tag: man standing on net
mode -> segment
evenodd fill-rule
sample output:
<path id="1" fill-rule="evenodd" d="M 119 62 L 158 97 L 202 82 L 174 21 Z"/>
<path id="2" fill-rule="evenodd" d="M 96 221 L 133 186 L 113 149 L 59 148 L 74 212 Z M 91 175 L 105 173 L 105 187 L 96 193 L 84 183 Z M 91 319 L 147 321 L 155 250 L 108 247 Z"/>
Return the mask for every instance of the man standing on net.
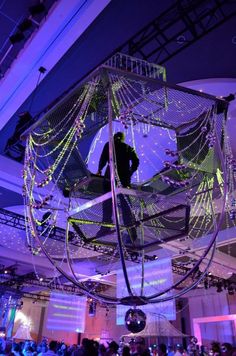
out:
<path id="1" fill-rule="evenodd" d="M 114 163 L 116 171 L 118 176 L 117 178 L 120 182 L 121 186 L 125 188 L 130 188 L 131 178 L 134 172 L 138 169 L 139 163 L 139 159 L 135 151 L 132 147 L 125 143 L 125 134 L 122 132 L 117 132 L 114 136 Z M 105 170 L 103 187 L 105 192 L 109 192 L 111 189 L 110 175 L 109 156 L 109 141 L 104 146 L 99 162 L 98 170 L 97 174 L 101 175 L 103 169 L 106 165 L 106 170 Z M 125 197 L 123 194 L 119 194 L 123 218 L 124 225 L 126 226 L 132 224 L 132 216 L 130 204 L 129 197 Z M 103 222 L 108 223 L 108 224 L 112 222 L 112 208 L 111 199 L 107 199 L 103 204 Z M 96 236 L 98 237 L 110 231 L 109 227 L 102 226 Z M 131 240 L 136 240 L 136 232 L 134 228 L 131 228 L 129 232 L 131 233 Z"/>

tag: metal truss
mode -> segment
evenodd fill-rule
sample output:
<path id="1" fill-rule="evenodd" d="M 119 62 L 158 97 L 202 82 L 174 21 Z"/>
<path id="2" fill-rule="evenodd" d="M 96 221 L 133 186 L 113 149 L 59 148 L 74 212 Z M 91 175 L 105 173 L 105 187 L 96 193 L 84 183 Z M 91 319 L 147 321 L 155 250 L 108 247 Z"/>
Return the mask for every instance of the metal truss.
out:
<path id="1" fill-rule="evenodd" d="M 95 251 L 103 255 L 108 256 L 112 256 L 115 258 L 119 259 L 119 251 L 113 246 L 97 244 L 96 241 L 90 242 L 86 242 L 81 239 L 75 232 L 69 231 L 69 244 L 74 246 L 81 247 L 85 249 Z M 14 228 L 20 230 L 24 231 L 26 228 L 25 222 L 25 218 L 23 215 L 0 208 L 0 224 L 6 225 Z M 58 227 L 54 227 L 50 232 L 47 237 L 54 240 L 59 241 L 64 243 L 65 241 L 66 231 L 63 229 Z M 140 263 L 142 259 L 138 253 L 134 251 L 127 249 L 125 252 L 125 259 L 133 262 Z M 145 260 L 148 261 L 156 259 L 156 256 L 145 255 Z M 42 226 L 36 226 L 39 233 L 42 231 Z"/>
<path id="2" fill-rule="evenodd" d="M 146 60 L 150 62 L 157 63 L 161 65 L 166 62 L 181 51 L 195 42 L 236 15 L 236 0 L 180 0 L 165 11 L 153 21 L 141 30 L 117 50 L 120 52 Z"/>
<path id="3" fill-rule="evenodd" d="M 46 291 L 51 290 L 73 294 L 82 295 L 81 289 L 73 285 L 69 285 L 53 282 L 49 279 L 39 280 L 36 276 L 34 272 L 23 275 L 17 275 L 15 270 L 7 274 L 4 273 L 5 268 L 1 264 L 0 271 L 0 294 L 4 293 L 5 290 L 21 293 L 22 295 L 30 298 L 35 296 L 35 293 L 29 293 L 22 290 L 26 286 L 35 286 Z M 0 223 L 21 230 L 25 230 L 25 217 L 19 214 L 2 209 L 0 209 Z M 221 284 L 226 288 L 236 288 L 236 284 L 214 276 L 207 276 L 204 280 L 205 289 L 207 288 Z M 80 246 L 86 249 L 95 250 L 99 252 L 99 248 L 102 248 L 101 252 L 106 256 L 114 255 L 114 248 L 110 247 L 98 246 L 94 244 L 85 244 L 80 241 Z M 184 275 L 189 271 L 190 267 L 182 266 L 174 262 L 172 263 L 173 273 L 180 275 Z M 65 230 L 59 228 L 55 228 L 54 233 L 48 237 L 60 241 L 64 241 L 65 237 Z M 134 251 L 126 252 L 126 259 L 135 262 L 140 263 L 138 253 Z M 78 245 L 78 239 L 75 234 L 71 232 L 70 239 L 71 239 L 70 244 Z M 145 255 L 145 260 L 148 261 L 156 259 L 156 255 L 152 256 Z M 97 288 L 101 287 L 98 282 Z M 77 242 L 72 242 L 75 238 Z M 39 298 L 43 297 L 40 293 Z M 91 283 L 89 279 L 87 283 Z M 117 258 L 119 257 L 117 252 Z"/>
<path id="4" fill-rule="evenodd" d="M 47 280 L 48 279 L 42 281 L 37 278 L 34 272 L 31 273 L 28 273 L 24 275 L 16 275 L 18 274 L 10 275 L 3 274 L 2 273 L 1 278 L 0 288 L 5 287 L 10 287 L 11 289 L 15 288 L 23 293 L 25 293 L 26 292 L 20 290 L 24 288 L 24 287 L 29 286 L 33 286 L 41 288 L 45 290 L 52 290 L 64 293 L 68 293 L 73 294 L 82 295 L 81 290 L 81 289 L 75 286 L 62 284 L 60 283 L 56 283 L 55 281 Z"/>

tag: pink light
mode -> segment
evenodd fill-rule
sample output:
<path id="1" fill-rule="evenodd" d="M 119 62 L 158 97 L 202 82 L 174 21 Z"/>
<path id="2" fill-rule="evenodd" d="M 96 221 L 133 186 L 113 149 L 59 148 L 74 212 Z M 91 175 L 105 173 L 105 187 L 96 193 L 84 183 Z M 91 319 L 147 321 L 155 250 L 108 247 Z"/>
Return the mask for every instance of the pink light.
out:
<path id="1" fill-rule="evenodd" d="M 202 337 L 201 333 L 200 324 L 206 323 L 217 322 L 229 321 L 233 321 L 234 327 L 234 334 L 236 331 L 236 314 L 231 314 L 227 315 L 213 316 L 207 317 L 193 318 L 193 327 L 194 335 L 198 340 L 198 344 L 202 345 Z"/>

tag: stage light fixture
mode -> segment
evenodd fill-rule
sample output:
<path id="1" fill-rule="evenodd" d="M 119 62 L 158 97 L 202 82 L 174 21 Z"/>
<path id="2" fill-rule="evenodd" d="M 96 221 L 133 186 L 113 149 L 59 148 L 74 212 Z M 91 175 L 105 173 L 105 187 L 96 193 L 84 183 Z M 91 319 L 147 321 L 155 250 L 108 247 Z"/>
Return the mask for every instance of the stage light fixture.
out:
<path id="1" fill-rule="evenodd" d="M 44 74 L 47 70 L 45 67 L 42 66 L 38 69 L 40 73 Z"/>
<path id="2" fill-rule="evenodd" d="M 30 120 L 32 120 L 32 118 L 31 114 L 27 111 L 26 111 L 24 112 L 23 112 L 18 115 L 21 122 L 25 122 L 25 123 Z"/>
<path id="3" fill-rule="evenodd" d="M 39 4 L 34 5 L 30 7 L 29 6 L 29 11 L 32 16 L 34 16 L 42 13 L 45 12 L 46 9 L 43 3 L 39 3 Z"/>
<path id="4" fill-rule="evenodd" d="M 229 212 L 229 216 L 230 220 L 235 220 L 236 218 L 236 210 L 233 210 L 233 209 Z"/>
<path id="5" fill-rule="evenodd" d="M 24 19 L 18 26 L 18 29 L 22 32 L 29 30 L 32 26 L 33 22 L 28 18 Z"/>
<path id="6" fill-rule="evenodd" d="M 17 31 L 16 33 L 9 37 L 10 42 L 13 44 L 20 42 L 25 39 L 25 38 L 24 34 L 20 31 Z"/>
<path id="7" fill-rule="evenodd" d="M 90 317 L 94 317 L 96 314 L 96 303 L 93 299 L 91 302 L 90 300 L 89 307 L 89 315 Z"/>

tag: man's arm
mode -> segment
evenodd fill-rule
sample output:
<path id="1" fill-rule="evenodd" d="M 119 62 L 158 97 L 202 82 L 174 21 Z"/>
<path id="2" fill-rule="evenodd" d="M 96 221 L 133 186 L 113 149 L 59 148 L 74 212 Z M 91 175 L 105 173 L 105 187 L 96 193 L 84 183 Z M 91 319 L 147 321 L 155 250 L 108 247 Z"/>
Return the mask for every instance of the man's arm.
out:
<path id="1" fill-rule="evenodd" d="M 139 163 L 139 159 L 134 149 L 135 148 L 130 147 L 130 159 L 132 163 L 131 166 L 130 171 L 131 169 L 131 175 L 137 170 L 140 162 Z"/>
<path id="2" fill-rule="evenodd" d="M 102 154 L 101 154 L 98 167 L 98 171 L 97 174 L 100 175 L 101 175 L 102 171 L 103 167 L 104 168 L 108 161 L 109 157 L 109 145 L 110 144 L 106 143 L 103 148 Z"/>

